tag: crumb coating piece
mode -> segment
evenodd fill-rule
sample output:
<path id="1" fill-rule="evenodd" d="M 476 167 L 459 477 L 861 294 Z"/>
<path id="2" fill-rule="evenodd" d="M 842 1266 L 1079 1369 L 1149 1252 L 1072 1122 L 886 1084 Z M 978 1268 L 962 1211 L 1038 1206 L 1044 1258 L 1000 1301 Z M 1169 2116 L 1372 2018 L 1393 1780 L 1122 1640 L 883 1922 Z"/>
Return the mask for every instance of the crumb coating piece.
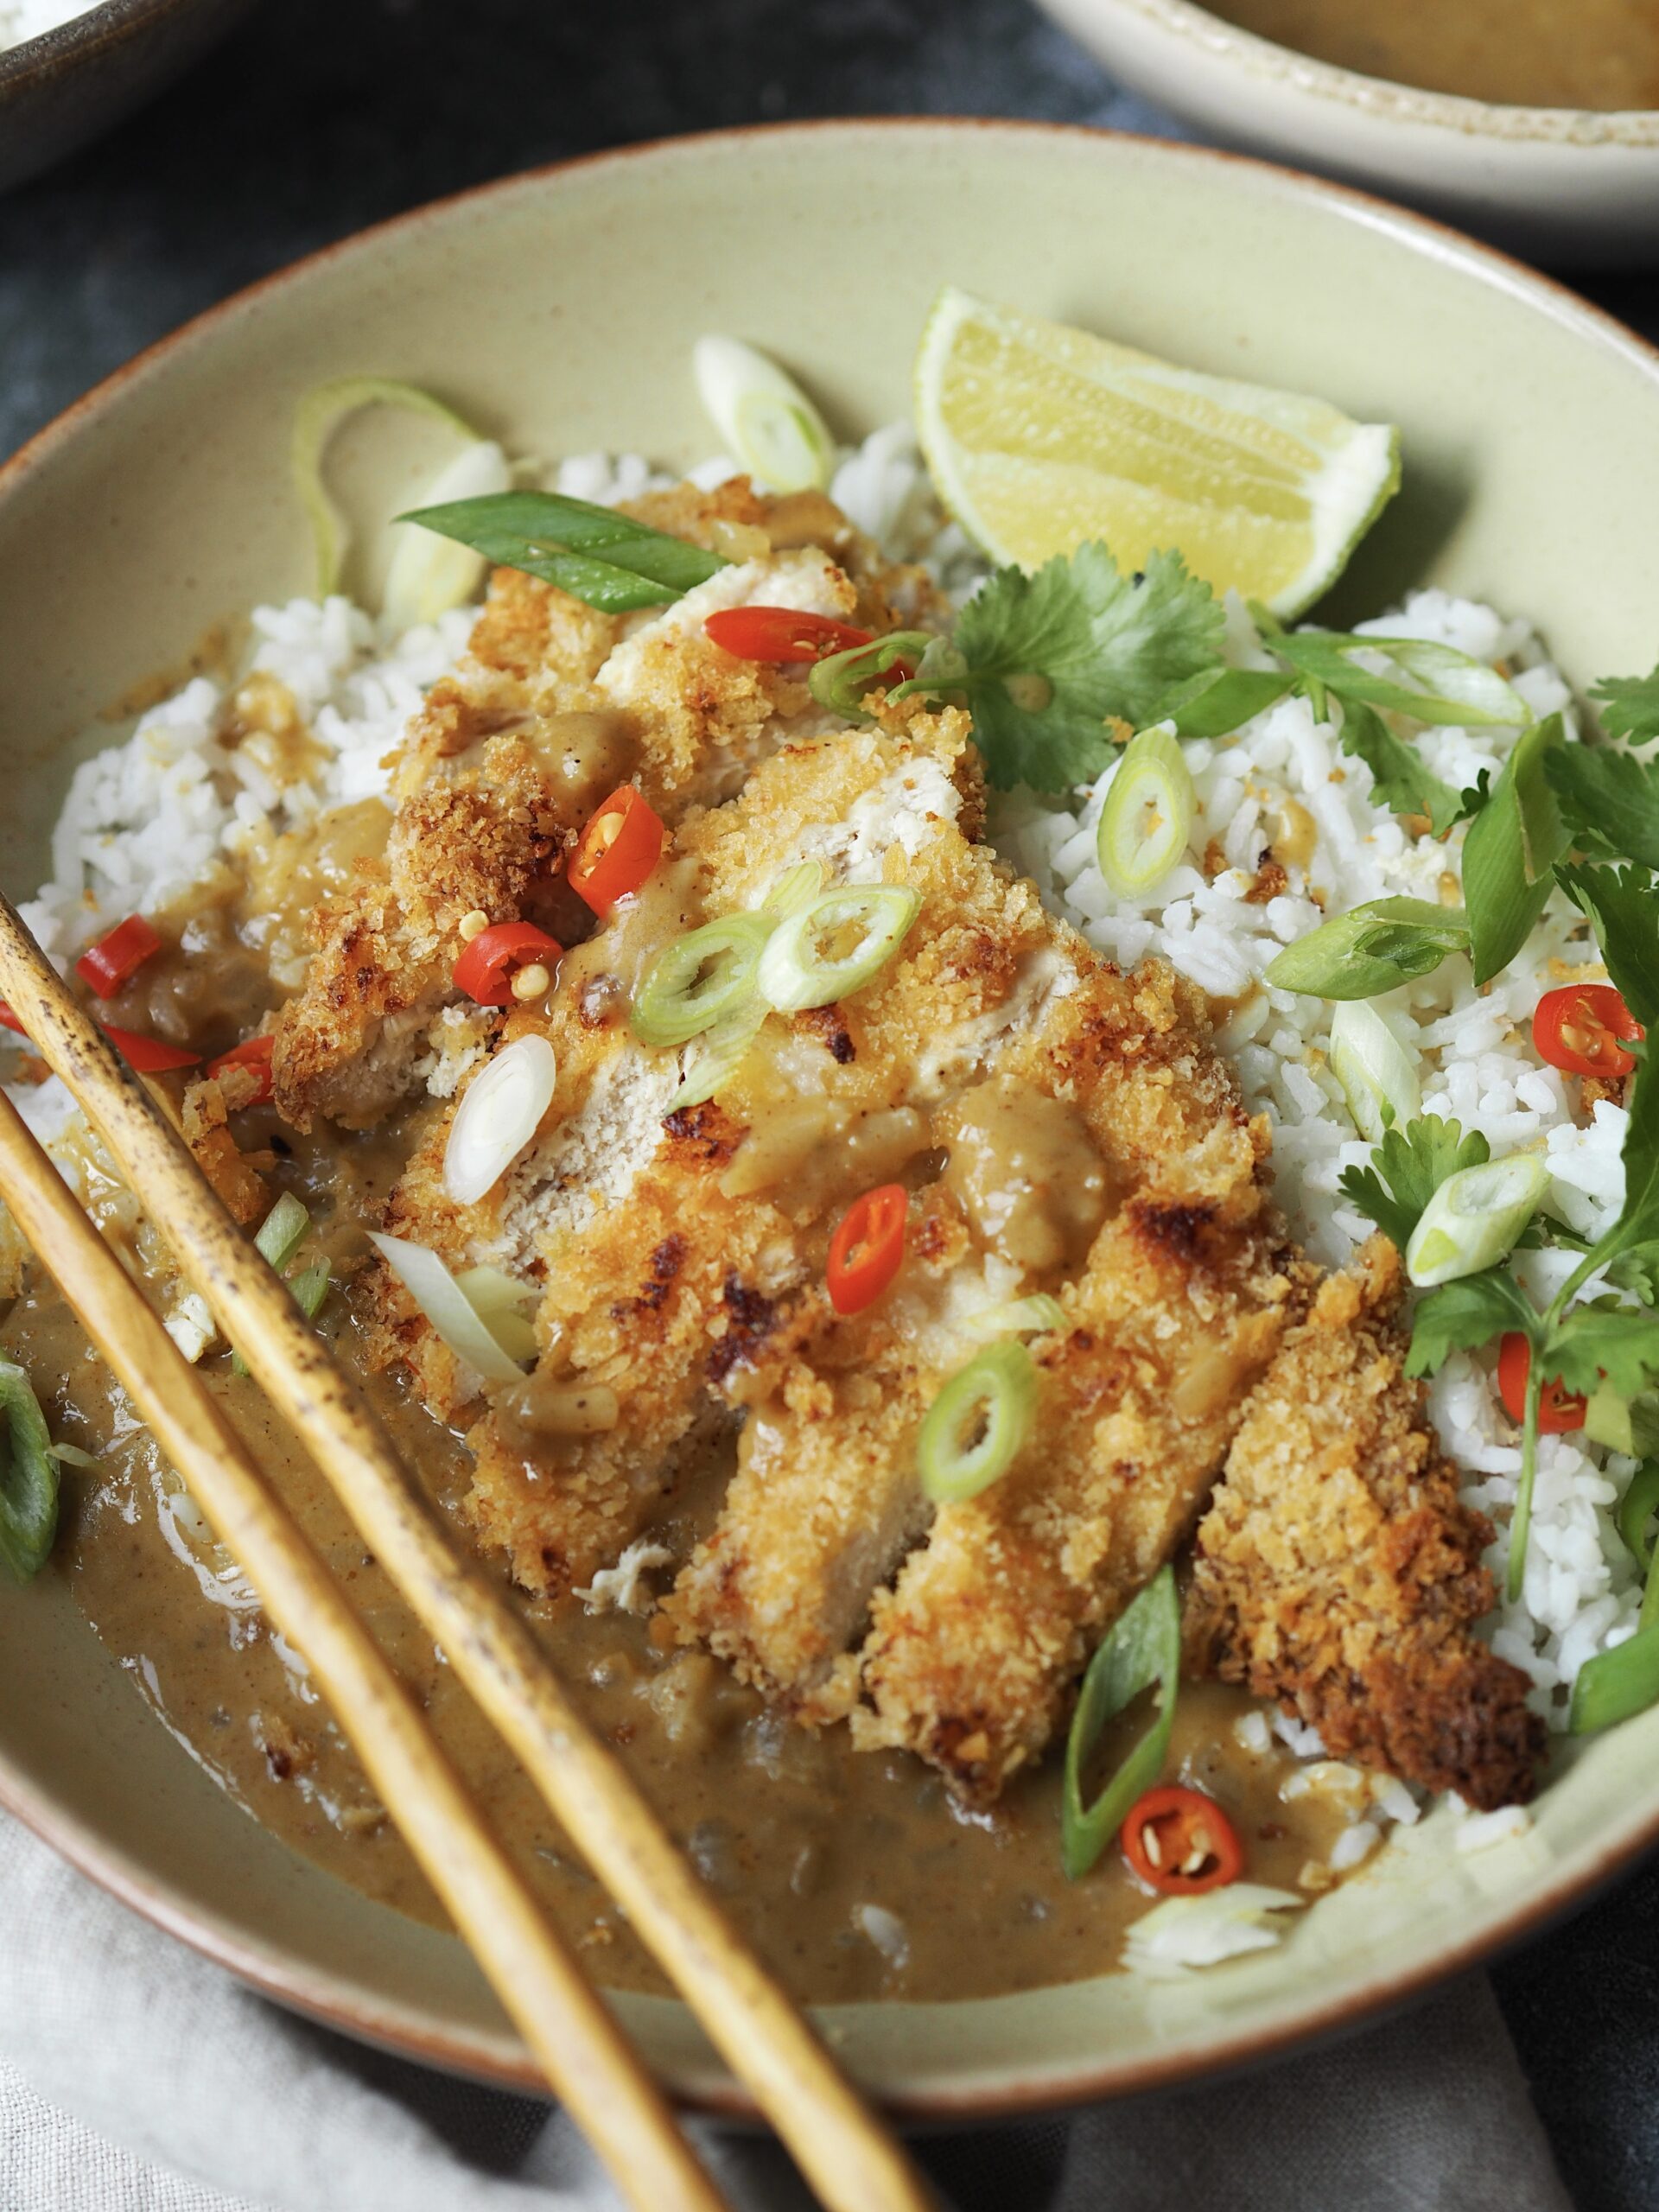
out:
<path id="1" fill-rule="evenodd" d="M 1325 1281 L 1306 1318 L 1252 1396 L 1210 1510 L 1200 1524 L 1185 1628 L 1190 1665 L 1246 1686 L 1317 1728 L 1332 1755 L 1395 1773 L 1433 1790 L 1452 1789 L 1482 1810 L 1528 1798 L 1546 1741 L 1545 1724 L 1528 1706 L 1529 1679 L 1471 1633 L 1495 1600 L 1491 1577 L 1480 1560 L 1493 1532 L 1484 1517 L 1459 1503 L 1458 1471 L 1441 1449 L 1426 1415 L 1424 1386 L 1405 1376 L 1402 1263 L 1391 1243 L 1378 1236 L 1367 1243 L 1351 1271 Z"/>

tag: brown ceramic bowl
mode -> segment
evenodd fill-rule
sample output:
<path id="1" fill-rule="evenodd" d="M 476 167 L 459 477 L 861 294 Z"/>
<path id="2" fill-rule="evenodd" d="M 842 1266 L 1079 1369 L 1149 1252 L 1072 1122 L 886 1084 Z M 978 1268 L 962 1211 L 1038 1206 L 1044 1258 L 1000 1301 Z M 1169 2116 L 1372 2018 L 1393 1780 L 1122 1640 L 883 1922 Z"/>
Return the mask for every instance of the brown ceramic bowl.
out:
<path id="1" fill-rule="evenodd" d="M 82 16 L 0 54 L 0 191 L 21 183 L 77 150 L 162 89 L 228 30 L 253 5 L 253 0 L 102 0 Z"/>
<path id="2" fill-rule="evenodd" d="M 1357 416 L 1402 426 L 1406 482 L 1331 604 L 1339 621 L 1429 582 L 1534 614 L 1574 679 L 1650 666 L 1659 639 L 1651 584 L 1659 518 L 1659 356 L 1559 289 L 1422 220 L 1267 166 L 1178 146 L 1036 125 L 935 121 L 843 123 L 682 139 L 512 180 L 406 217 L 316 257 L 204 316 L 99 388 L 0 471 L 0 881 L 17 894 L 41 880 L 47 835 L 95 715 L 156 670 L 180 664 L 214 619 L 308 588 L 308 540 L 287 477 L 288 428 L 296 399 L 321 378 L 378 371 L 423 384 L 524 453 L 628 448 L 685 465 L 709 450 L 687 358 L 705 329 L 738 330 L 804 374 L 842 434 L 862 433 L 907 410 L 911 359 L 928 304 L 944 279 L 1211 370 L 1319 391 Z M 1525 1834 L 1479 1853 L 1459 1852 L 1449 1811 L 1412 1828 L 1303 1916 L 1281 1947 L 1166 1985 L 1115 1976 L 979 2002 L 844 2007 L 829 2020 L 853 2069 L 905 2112 L 981 2116 L 1190 2078 L 1361 2019 L 1538 1926 L 1659 1837 L 1659 1708 L 1562 1758 Z M 533 2080 L 526 2056 L 460 1943 L 361 1897 L 260 1829 L 164 1732 L 82 1620 L 66 1576 L 50 1569 L 23 1591 L 0 1583 L 0 1800 L 139 1910 L 290 2005 L 436 2063 L 511 2082 Z M 681 2006 L 634 1997 L 620 2008 L 652 2062 L 683 2094 L 730 2106 L 737 2093 Z M 407 484 L 408 455 L 386 446 L 380 512 Z"/>

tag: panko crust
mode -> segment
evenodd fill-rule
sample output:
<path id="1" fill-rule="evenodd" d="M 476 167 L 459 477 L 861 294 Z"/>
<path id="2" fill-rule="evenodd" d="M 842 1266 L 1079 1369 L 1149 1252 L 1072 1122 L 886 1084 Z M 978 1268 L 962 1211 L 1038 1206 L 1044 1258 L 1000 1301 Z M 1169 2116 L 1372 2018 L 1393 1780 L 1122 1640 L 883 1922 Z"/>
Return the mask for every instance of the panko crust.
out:
<path id="1" fill-rule="evenodd" d="M 773 550 L 765 528 L 775 509 L 740 477 L 707 493 L 686 484 L 631 503 L 638 518 L 723 554 L 732 564 L 674 606 L 624 617 L 607 617 L 519 570 L 495 570 L 461 668 L 433 686 L 397 752 L 391 791 L 397 810 L 384 862 L 362 862 L 345 893 L 318 909 L 308 981 L 278 1018 L 273 1071 L 277 1109 L 300 1129 L 321 1116 L 353 1129 L 373 1125 L 410 1090 L 430 1020 L 449 999 L 461 918 L 480 910 L 493 922 L 540 918 L 563 855 L 593 809 L 621 781 L 631 780 L 671 824 L 693 805 L 728 793 L 785 733 L 823 721 L 801 670 L 737 659 L 705 638 L 702 620 L 709 607 L 765 598 L 884 627 L 890 599 L 931 614 L 938 605 L 919 572 L 887 564 L 824 502 L 837 553 L 793 543 Z M 556 719 L 577 712 L 605 717 L 613 729 L 602 772 L 572 762 Z"/>
<path id="2" fill-rule="evenodd" d="M 1251 1398 L 1209 1511 L 1200 1524 L 1185 1625 L 1189 1664 L 1279 1701 L 1319 1732 L 1331 1752 L 1490 1808 L 1529 1797 L 1546 1741 L 1545 1724 L 1528 1706 L 1529 1679 L 1470 1632 L 1495 1601 L 1492 1579 L 1480 1560 L 1493 1532 L 1484 1518 L 1459 1502 L 1458 1471 L 1440 1448 L 1425 1413 L 1423 1386 L 1404 1374 L 1406 1339 L 1397 1320 L 1404 1285 L 1397 1251 L 1380 1236 L 1365 1246 L 1351 1271 L 1324 1281 L 1307 1316 Z"/>

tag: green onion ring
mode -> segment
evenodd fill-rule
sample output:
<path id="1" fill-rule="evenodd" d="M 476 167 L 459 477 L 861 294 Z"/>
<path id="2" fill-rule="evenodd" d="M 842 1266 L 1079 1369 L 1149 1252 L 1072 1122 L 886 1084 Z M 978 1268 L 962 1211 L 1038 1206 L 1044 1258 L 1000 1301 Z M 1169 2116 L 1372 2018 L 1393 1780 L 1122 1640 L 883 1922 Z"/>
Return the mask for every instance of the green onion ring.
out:
<path id="1" fill-rule="evenodd" d="M 276 1199 L 253 1239 L 257 1249 L 273 1268 L 279 1272 L 296 1254 L 310 1227 L 310 1217 L 305 1206 L 292 1194 L 283 1193 Z"/>
<path id="2" fill-rule="evenodd" d="M 1409 1239 L 1406 1253 L 1407 1272 L 1413 1285 L 1428 1288 L 1484 1270 L 1506 1258 L 1535 1213 L 1549 1182 L 1548 1170 L 1536 1154 L 1516 1154 L 1459 1170 L 1436 1188 Z"/>
<path id="3" fill-rule="evenodd" d="M 919 894 L 907 887 L 847 887 L 826 892 L 777 925 L 760 957 L 757 979 L 761 995 L 777 1011 L 791 1013 L 839 1001 L 870 982 L 893 957 L 917 918 L 921 904 Z M 840 957 L 825 957 L 818 950 L 820 938 L 847 926 L 859 930 L 859 940 L 852 952 Z"/>
<path id="4" fill-rule="evenodd" d="M 1125 1610 L 1096 1651 L 1085 1675 L 1067 1741 L 1062 1797 L 1062 1858 L 1066 1877 L 1074 1881 L 1090 1871 L 1118 1831 L 1133 1804 L 1158 1780 L 1166 1756 L 1174 1716 L 1181 1653 L 1180 1611 L 1173 1567 L 1166 1564 Z M 1158 1685 L 1156 1716 L 1092 1803 L 1085 1808 L 1082 1796 L 1082 1770 L 1107 1723 L 1154 1682 Z"/>
<path id="5" fill-rule="evenodd" d="M 754 996 L 757 969 L 774 925 L 764 915 L 741 912 L 708 923 L 671 943 L 651 962 L 637 988 L 629 1016 L 633 1035 L 647 1046 L 676 1046 L 687 1043 L 735 1012 Z"/>
<path id="6" fill-rule="evenodd" d="M 1124 751 L 1109 785 L 1097 826 L 1096 855 L 1101 874 L 1112 893 L 1123 899 L 1141 899 L 1167 875 L 1186 850 L 1195 810 L 1195 788 L 1179 742 L 1166 726 L 1155 725 L 1136 734 Z"/>
<path id="7" fill-rule="evenodd" d="M 40 1571 L 51 1550 L 58 1523 L 60 1485 L 59 1466 L 43 1414 L 25 1370 L 14 1363 L 0 1359 L 0 1560 L 19 1581 L 28 1582 Z"/>
<path id="8" fill-rule="evenodd" d="M 1009 1340 L 989 1346 L 944 1385 L 928 1410 L 918 1438 L 917 1456 L 923 1491 L 938 1503 L 962 1502 L 979 1495 L 1004 1475 L 1031 1431 L 1037 1398 L 1037 1370 L 1024 1344 Z M 972 1441 L 963 1444 L 963 1431 L 976 1432 Z"/>

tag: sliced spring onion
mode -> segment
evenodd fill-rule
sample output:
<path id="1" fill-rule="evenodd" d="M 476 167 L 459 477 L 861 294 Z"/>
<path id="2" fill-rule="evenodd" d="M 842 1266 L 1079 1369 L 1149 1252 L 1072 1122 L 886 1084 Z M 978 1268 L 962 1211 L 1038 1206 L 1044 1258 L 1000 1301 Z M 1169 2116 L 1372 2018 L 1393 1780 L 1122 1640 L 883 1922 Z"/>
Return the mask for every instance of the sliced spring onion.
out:
<path id="1" fill-rule="evenodd" d="M 371 405 L 389 405 L 441 421 L 470 444 L 478 442 L 476 431 L 452 409 L 419 388 L 391 379 L 372 377 L 346 377 L 320 384 L 303 397 L 296 411 L 291 434 L 290 464 L 294 480 L 311 525 L 316 553 L 316 589 L 320 597 L 337 589 L 349 541 L 347 524 L 327 490 L 323 466 L 327 448 L 336 429 L 351 415 Z"/>
<path id="2" fill-rule="evenodd" d="M 608 508 L 554 493 L 525 490 L 489 494 L 416 509 L 397 517 L 472 548 L 491 563 L 515 568 L 553 584 L 601 612 L 619 613 L 670 603 L 728 565 L 724 557 Z"/>
<path id="3" fill-rule="evenodd" d="M 369 1238 L 441 1338 L 460 1359 L 487 1382 L 516 1383 L 523 1380 L 523 1370 L 502 1348 L 436 1252 L 413 1242 L 371 1230 Z"/>
<path id="4" fill-rule="evenodd" d="M 554 1049 L 544 1036 L 531 1033 L 520 1036 L 501 1048 L 469 1084 L 454 1116 L 445 1148 L 442 1182 L 447 1193 L 457 1205 L 471 1205 L 485 1197 L 532 1141 L 553 1099 L 558 1071 Z"/>
<path id="5" fill-rule="evenodd" d="M 774 882 L 762 903 L 760 912 L 779 921 L 804 910 L 823 891 L 826 873 L 822 862 L 809 860 L 785 870 Z"/>
<path id="6" fill-rule="evenodd" d="M 862 700 L 861 688 L 892 673 L 897 663 L 919 663 L 930 645 L 938 642 L 932 633 L 919 631 L 892 632 L 863 645 L 854 645 L 815 662 L 808 674 L 809 689 L 816 702 L 846 721 L 856 722 L 870 719 Z"/>
<path id="7" fill-rule="evenodd" d="M 311 1221 L 306 1207 L 290 1193 L 283 1193 L 277 1198 L 255 1236 L 255 1247 L 279 1274 L 296 1253 L 308 1231 Z"/>
<path id="8" fill-rule="evenodd" d="M 670 1104 L 670 1112 L 700 1104 L 715 1096 L 743 1065 L 770 1012 L 764 1001 L 753 996 L 690 1043 L 687 1048 L 681 1082 Z"/>
<path id="9" fill-rule="evenodd" d="M 463 1272 L 455 1281 L 476 1312 L 488 1319 L 501 1312 L 516 1311 L 541 1298 L 539 1286 L 516 1278 L 490 1265 L 479 1265 Z"/>
<path id="10" fill-rule="evenodd" d="M 1641 1460 L 1659 1455 L 1659 1402 L 1649 1393 L 1631 1400 L 1605 1382 L 1586 1398 L 1583 1432 L 1588 1440 Z"/>
<path id="11" fill-rule="evenodd" d="M 939 1503 L 974 1498 L 1004 1475 L 1029 1433 L 1035 1410 L 1038 1383 L 1036 1367 L 1024 1344 L 1010 1341 L 991 1345 L 950 1379 L 938 1394 L 922 1423 L 916 1450 L 924 1494 Z"/>
<path id="12" fill-rule="evenodd" d="M 1520 1154 L 1460 1170 L 1438 1186 L 1421 1215 L 1407 1246 L 1407 1272 L 1413 1284 L 1427 1288 L 1485 1270 L 1507 1256 L 1535 1212 L 1548 1184 L 1548 1173 L 1541 1158 L 1534 1154 Z"/>
<path id="13" fill-rule="evenodd" d="M 826 486 L 831 474 L 835 448 L 818 410 L 792 378 L 767 356 L 738 339 L 708 334 L 693 347 L 692 367 L 700 398 L 721 437 L 740 464 L 775 493 L 790 493 Z"/>
<path id="14" fill-rule="evenodd" d="M 1357 1128 L 1368 1142 L 1379 1144 L 1390 1126 L 1405 1126 L 1421 1113 L 1422 1097 L 1415 1056 L 1382 1013 L 1363 1001 L 1338 1001 L 1332 1020 L 1329 1058 L 1331 1067 L 1342 1086 Z"/>
<path id="15" fill-rule="evenodd" d="M 1618 1531 L 1644 1575 L 1650 1574 L 1656 1547 L 1648 1526 L 1656 1510 L 1659 1510 L 1659 1459 L 1649 1459 L 1637 1470 L 1621 1502 L 1617 1518 Z"/>
<path id="16" fill-rule="evenodd" d="M 57 1443 L 50 1446 L 51 1456 L 60 1463 L 80 1468 L 91 1467 L 98 1464 L 94 1455 L 73 1444 Z"/>
<path id="17" fill-rule="evenodd" d="M 57 1529 L 60 1485 L 59 1467 L 45 1420 L 26 1370 L 13 1362 L 0 1360 L 0 1408 L 4 1425 L 0 1433 L 0 1560 L 18 1581 L 28 1582 L 40 1571 L 51 1550 Z"/>
<path id="18" fill-rule="evenodd" d="M 1058 1299 L 1046 1294 L 1036 1294 L 984 1310 L 970 1318 L 967 1325 L 973 1333 L 995 1337 L 1049 1332 L 1065 1325 L 1065 1312 Z"/>
<path id="19" fill-rule="evenodd" d="M 534 1325 L 528 1316 L 515 1311 L 499 1311 L 487 1317 L 486 1325 L 499 1346 L 515 1362 L 528 1364 L 537 1358 L 538 1348 Z"/>
<path id="20" fill-rule="evenodd" d="M 1062 1796 L 1062 1859 L 1067 1878 L 1076 1880 L 1090 1871 L 1117 1833 L 1131 1807 L 1159 1778 L 1167 1751 L 1174 1716 L 1181 1652 L 1180 1610 L 1173 1567 L 1166 1564 L 1124 1611 L 1096 1650 L 1085 1676 L 1067 1742 Z M 1084 1769 L 1106 1725 L 1154 1682 L 1157 1686 L 1156 1715 L 1090 1806 L 1084 1806 L 1082 1791 Z"/>
<path id="21" fill-rule="evenodd" d="M 1109 889 L 1120 898 L 1140 899 L 1163 880 L 1185 852 L 1195 808 L 1194 786 L 1179 741 L 1169 727 L 1160 723 L 1139 733 L 1124 750 L 1109 786 L 1096 830 L 1097 864 Z"/>
<path id="22" fill-rule="evenodd" d="M 444 613 L 467 603 L 478 592 L 487 567 L 483 556 L 469 547 L 408 524 L 398 524 L 382 597 L 382 613 L 390 628 L 400 632 L 417 625 L 435 622 Z M 465 447 L 428 486 L 421 504 L 430 505 L 506 492 L 511 488 L 511 468 L 502 448 L 492 441 L 480 440 Z"/>
<path id="23" fill-rule="evenodd" d="M 683 1046 L 734 1015 L 755 998 L 758 967 L 774 925 L 761 914 L 739 912 L 711 921 L 671 942 L 650 963 L 637 988 L 629 1015 L 633 1034 L 646 1046 Z"/>
<path id="24" fill-rule="evenodd" d="M 1647 1708 L 1659 1700 L 1659 1620 L 1648 1621 L 1625 1643 L 1594 1656 L 1584 1664 L 1575 1680 L 1569 1713 L 1569 1730 L 1575 1734 L 1596 1732 Z"/>
<path id="25" fill-rule="evenodd" d="M 315 1320 L 327 1297 L 332 1277 L 331 1263 L 325 1259 L 315 1262 L 289 1280 L 289 1287 L 296 1304 L 308 1320 Z"/>
<path id="26" fill-rule="evenodd" d="M 825 892 L 778 925 L 760 957 L 757 980 L 762 997 L 780 1012 L 796 1012 L 838 1001 L 869 983 L 893 957 L 915 921 L 922 903 L 918 893 L 906 887 L 847 887 Z M 850 949 L 842 952 L 828 950 L 850 931 L 855 937 Z"/>
<path id="27" fill-rule="evenodd" d="M 1303 631 L 1280 633 L 1272 639 L 1273 650 L 1300 671 L 1344 698 L 1405 714 L 1421 722 L 1469 727 L 1496 725 L 1524 728 L 1532 718 L 1527 704 L 1491 665 L 1443 645 L 1424 640 L 1378 635 Z M 1396 673 L 1392 676 L 1363 668 L 1357 655 L 1382 657 Z"/>

